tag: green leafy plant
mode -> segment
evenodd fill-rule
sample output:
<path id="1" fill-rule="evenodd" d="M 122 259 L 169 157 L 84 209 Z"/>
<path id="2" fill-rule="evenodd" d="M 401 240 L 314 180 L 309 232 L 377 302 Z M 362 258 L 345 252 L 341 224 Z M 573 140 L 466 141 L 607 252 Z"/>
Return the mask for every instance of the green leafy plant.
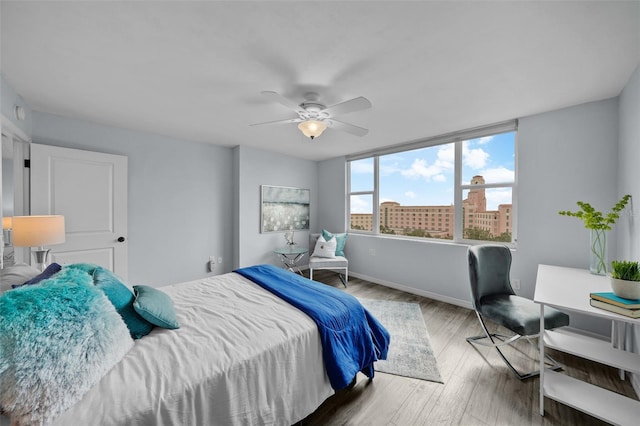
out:
<path id="1" fill-rule="evenodd" d="M 579 218 L 584 222 L 586 228 L 592 230 L 591 251 L 593 254 L 593 261 L 590 265 L 591 273 L 606 275 L 606 263 L 605 259 L 606 253 L 606 231 L 611 230 L 611 226 L 619 219 L 619 213 L 626 207 L 632 196 L 627 194 L 621 198 L 607 214 L 597 211 L 588 203 L 577 201 L 580 210 L 575 212 L 569 211 L 559 211 L 559 215 L 571 216 Z"/>
<path id="2" fill-rule="evenodd" d="M 615 260 L 611 262 L 612 271 L 610 276 L 613 278 L 629 281 L 640 281 L 640 269 L 638 261 L 617 261 Z"/>
<path id="3" fill-rule="evenodd" d="M 615 205 L 606 215 L 601 212 L 597 211 L 588 203 L 578 201 L 577 204 L 580 208 L 580 210 L 575 212 L 567 211 L 559 211 L 559 215 L 573 216 L 581 219 L 584 223 L 586 229 L 605 230 L 611 230 L 611 226 L 619 219 L 619 214 L 625 207 L 631 198 L 631 195 L 625 195 Z"/>

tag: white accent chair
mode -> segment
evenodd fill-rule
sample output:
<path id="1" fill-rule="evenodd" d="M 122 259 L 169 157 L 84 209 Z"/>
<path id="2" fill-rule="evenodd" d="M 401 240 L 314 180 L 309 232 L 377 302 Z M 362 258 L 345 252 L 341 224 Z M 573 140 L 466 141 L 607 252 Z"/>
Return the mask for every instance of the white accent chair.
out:
<path id="1" fill-rule="evenodd" d="M 345 287 L 347 287 L 348 277 L 348 259 L 343 256 L 336 256 L 333 258 L 329 258 L 314 256 L 313 253 L 317 241 L 321 234 L 317 233 L 309 234 L 309 251 L 310 255 L 309 260 L 309 278 L 313 280 L 313 270 L 332 270 L 339 273 L 339 277 Z"/>

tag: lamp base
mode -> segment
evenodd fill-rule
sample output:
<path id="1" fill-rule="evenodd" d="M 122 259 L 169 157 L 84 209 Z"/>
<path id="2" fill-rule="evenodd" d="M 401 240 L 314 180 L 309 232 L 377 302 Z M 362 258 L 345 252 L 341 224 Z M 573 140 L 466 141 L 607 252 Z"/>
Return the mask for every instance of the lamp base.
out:
<path id="1" fill-rule="evenodd" d="M 36 266 L 41 272 L 45 270 L 47 266 L 48 254 L 49 256 L 50 249 L 38 248 L 40 249 L 32 249 L 32 253 L 33 253 L 36 264 Z"/>

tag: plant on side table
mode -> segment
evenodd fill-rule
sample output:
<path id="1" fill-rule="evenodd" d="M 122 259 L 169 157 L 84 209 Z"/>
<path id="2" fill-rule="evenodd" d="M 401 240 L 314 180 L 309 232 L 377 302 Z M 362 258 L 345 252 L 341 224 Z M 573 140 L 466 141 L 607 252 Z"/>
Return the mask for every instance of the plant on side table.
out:
<path id="1" fill-rule="evenodd" d="M 640 299 L 640 269 L 638 261 L 619 261 L 615 260 L 611 262 L 611 284 L 613 292 L 619 297 L 627 299 Z"/>
<path id="2" fill-rule="evenodd" d="M 586 228 L 590 230 L 590 247 L 591 251 L 590 258 L 590 273 L 601 275 L 606 275 L 607 269 L 606 231 L 611 230 L 611 226 L 614 225 L 619 217 L 619 213 L 623 210 L 631 198 L 631 195 L 625 195 L 615 205 L 606 215 L 601 212 L 597 211 L 588 203 L 578 201 L 577 204 L 581 209 L 575 212 L 567 211 L 559 211 L 560 215 L 571 216 L 580 218 L 584 223 Z"/>

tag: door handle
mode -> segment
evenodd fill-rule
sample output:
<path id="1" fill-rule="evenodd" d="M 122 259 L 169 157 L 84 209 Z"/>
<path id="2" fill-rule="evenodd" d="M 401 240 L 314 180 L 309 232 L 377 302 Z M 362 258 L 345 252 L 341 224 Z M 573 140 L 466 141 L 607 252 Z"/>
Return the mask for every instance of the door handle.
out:
<path id="1" fill-rule="evenodd" d="M 123 242 L 125 241 L 125 237 L 121 236 L 117 238 L 118 243 L 119 242 Z"/>

